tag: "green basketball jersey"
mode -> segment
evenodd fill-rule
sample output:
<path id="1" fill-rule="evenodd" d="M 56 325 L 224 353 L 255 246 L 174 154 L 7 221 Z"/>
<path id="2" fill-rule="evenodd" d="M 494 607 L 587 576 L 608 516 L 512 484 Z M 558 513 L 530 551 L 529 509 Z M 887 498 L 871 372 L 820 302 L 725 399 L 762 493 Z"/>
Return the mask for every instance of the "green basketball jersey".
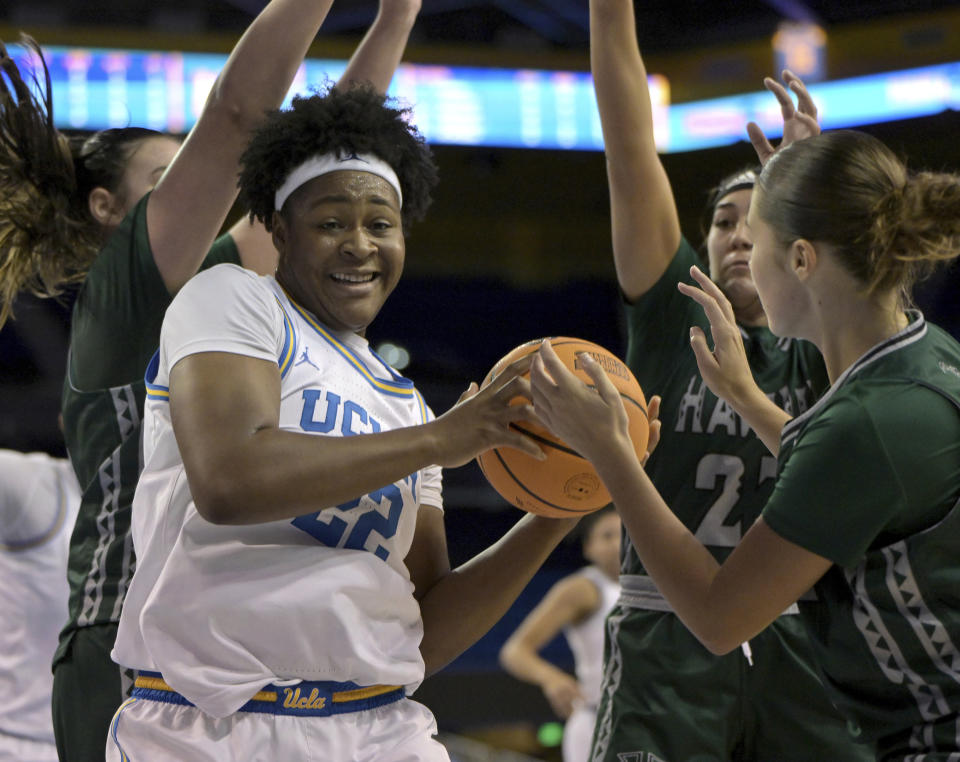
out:
<path id="1" fill-rule="evenodd" d="M 657 283 L 635 303 L 627 306 L 628 336 L 627 363 L 636 376 L 646 396 L 661 395 L 661 439 L 645 469 L 671 509 L 720 560 L 725 558 L 760 514 L 774 486 L 778 462 L 749 427 L 724 400 L 717 398 L 703 383 L 689 340 L 689 329 L 696 324 L 709 336 L 709 324 L 700 306 L 677 290 L 677 282 L 695 283 L 689 274 L 690 266 L 701 263 L 695 251 L 684 239 L 669 267 Z M 742 334 L 747 356 L 757 383 L 778 406 L 795 415 L 808 409 L 827 385 L 827 375 L 819 351 L 809 342 L 777 339 L 766 327 L 742 327 Z M 624 541 L 622 574 L 644 574 L 643 568 L 630 542 Z"/>
<path id="2" fill-rule="evenodd" d="M 882 738 L 960 712 L 960 384 L 960 344 L 915 312 L 907 329 L 874 347 L 843 373 L 813 408 L 784 426 L 780 455 L 781 473 L 763 519 L 782 537 L 835 562 L 816 587 L 816 601 L 800 603 L 823 678 L 839 708 L 862 728 L 863 738 Z"/>
<path id="3" fill-rule="evenodd" d="M 836 762 L 863 762 L 874 759 L 870 749 L 853 742 L 845 724 L 817 678 L 805 631 L 794 606 L 742 649 L 722 656 L 711 655 L 681 623 L 645 572 L 628 537 L 624 534 L 620 601 L 607 620 L 603 688 L 590 761 L 747 759 L 804 762 L 815 759 Z M 701 262 L 685 239 L 661 279 L 627 310 L 629 338 L 627 360 L 647 396 L 661 394 L 661 439 L 645 468 L 672 510 L 720 561 L 729 554 L 762 511 L 777 477 L 777 460 L 727 404 L 711 393 L 702 381 L 688 337 L 693 324 L 710 333 L 702 308 L 677 290 L 678 281 L 691 283 L 690 266 Z M 757 382 L 776 403 L 796 415 L 811 407 L 828 382 L 820 352 L 810 343 L 778 340 L 768 329 L 744 327 L 742 331 L 748 359 Z"/>
<path id="4" fill-rule="evenodd" d="M 118 621 L 125 592 L 134 570 L 129 511 L 142 463 L 140 435 L 145 391 L 143 376 L 149 361 L 158 346 L 163 315 L 171 299 L 155 263 L 147 235 L 146 212 L 148 194 L 135 206 L 101 249 L 83 283 L 73 309 L 70 349 L 62 397 L 65 442 L 83 492 L 81 506 L 71 541 L 68 570 L 70 588 L 69 621 L 62 634 L 55 662 L 61 658 L 73 631 L 79 626 Z M 231 236 L 224 236 L 216 241 L 202 267 L 224 262 L 239 263 L 239 254 Z"/>

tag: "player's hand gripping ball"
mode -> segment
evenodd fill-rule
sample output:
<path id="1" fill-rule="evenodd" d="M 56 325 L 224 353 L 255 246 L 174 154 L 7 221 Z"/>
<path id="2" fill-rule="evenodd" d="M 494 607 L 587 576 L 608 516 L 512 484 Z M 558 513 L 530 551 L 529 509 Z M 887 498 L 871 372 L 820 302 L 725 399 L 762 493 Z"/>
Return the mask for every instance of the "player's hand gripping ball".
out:
<path id="1" fill-rule="evenodd" d="M 502 447 L 492 449 L 480 454 L 477 460 L 484 475 L 493 488 L 511 504 L 525 511 L 549 517 L 573 517 L 597 510 L 610 503 L 610 495 L 590 463 L 542 426 L 526 421 L 521 421 L 511 425 L 539 443 L 547 458 L 541 461 L 514 448 Z M 576 376 L 592 387 L 593 381 L 582 368 L 577 355 L 585 351 L 599 363 L 619 392 L 629 418 L 630 435 L 638 457 L 642 460 L 646 453 L 649 431 L 646 400 L 638 383 L 629 368 L 614 354 L 593 342 L 569 337 L 549 337 L 550 342 L 557 355 Z M 484 379 L 481 388 L 487 385 L 509 364 L 537 350 L 545 339 L 536 339 L 516 347 L 497 362 Z"/>

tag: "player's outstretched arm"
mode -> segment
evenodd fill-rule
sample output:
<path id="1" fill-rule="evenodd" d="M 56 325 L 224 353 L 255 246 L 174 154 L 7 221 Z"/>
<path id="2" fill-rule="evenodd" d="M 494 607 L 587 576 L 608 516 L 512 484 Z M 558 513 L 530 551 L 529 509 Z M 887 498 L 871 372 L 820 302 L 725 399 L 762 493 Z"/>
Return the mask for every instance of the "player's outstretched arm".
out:
<path id="1" fill-rule="evenodd" d="M 591 65 L 604 139 L 611 207 L 612 241 L 619 284 L 628 300 L 638 298 L 656 283 L 667 267 L 679 244 L 681 234 L 676 206 L 668 178 L 659 158 L 654 140 L 653 115 L 645 65 L 639 50 L 632 0 L 590 0 L 590 31 Z"/>
<path id="2" fill-rule="evenodd" d="M 173 427 L 198 512 L 209 521 L 224 524 L 248 524 L 291 518 L 340 504 L 399 480 L 428 465 L 455 466 L 472 460 L 478 453 L 497 446 L 513 446 L 539 458 L 543 454 L 532 441 L 510 427 L 511 422 L 531 419 L 531 406 L 509 404 L 516 396 L 529 396 L 529 383 L 514 365 L 484 389 L 467 395 L 451 410 L 429 423 L 378 433 L 344 437 L 317 436 L 279 429 L 280 375 L 276 362 L 227 352 L 212 351 L 189 355 L 177 362 L 170 373 L 170 409 Z M 167 314 L 167 322 L 178 312 L 176 302 Z"/>
<path id="3" fill-rule="evenodd" d="M 239 157 L 249 138 L 250 131 L 262 118 L 265 111 L 279 106 L 288 91 L 296 72 L 331 5 L 333 0 L 272 0 L 251 24 L 238 42 L 212 88 L 199 119 L 149 198 L 147 210 L 148 231 L 156 264 L 168 291 L 175 294 L 185 282 L 196 273 L 235 198 Z"/>
<path id="4" fill-rule="evenodd" d="M 721 567 L 711 553 L 685 526 L 667 506 L 638 461 L 624 426 L 617 423 L 623 411 L 618 392 L 597 363 L 586 357 L 582 365 L 596 386 L 591 389 L 568 370 L 545 343 L 531 367 L 531 387 L 536 411 L 542 422 L 591 461 L 608 490 L 643 566 L 686 626 L 712 653 L 727 653 L 760 632 L 801 596 L 830 568 L 832 562 L 778 536 L 761 518 L 756 522 Z"/>
<path id="5" fill-rule="evenodd" d="M 401 60 L 409 37 L 421 5 L 420 0 L 381 0 L 376 18 L 354 53 L 338 83 L 341 86 L 359 83 L 370 83 L 378 92 L 386 93 L 395 72 Z"/>
<path id="6" fill-rule="evenodd" d="M 502 667 L 516 678 L 539 686 L 556 714 L 565 719 L 571 715 L 576 704 L 584 700 L 579 684 L 573 676 L 541 657 L 538 652 L 561 632 L 563 628 L 582 621 L 596 611 L 601 602 L 600 594 L 595 584 L 583 575 L 571 575 L 556 583 L 507 640 L 499 652 L 499 660 Z"/>
<path id="7" fill-rule="evenodd" d="M 424 627 L 424 635 L 420 648 L 429 675 L 443 668 L 479 639 L 503 616 L 562 538 L 576 525 L 578 519 L 554 519 L 529 514 L 522 517 L 499 541 L 456 569 L 449 570 L 442 511 L 426 506 L 421 508 L 415 538 L 406 562 L 420 603 Z"/>

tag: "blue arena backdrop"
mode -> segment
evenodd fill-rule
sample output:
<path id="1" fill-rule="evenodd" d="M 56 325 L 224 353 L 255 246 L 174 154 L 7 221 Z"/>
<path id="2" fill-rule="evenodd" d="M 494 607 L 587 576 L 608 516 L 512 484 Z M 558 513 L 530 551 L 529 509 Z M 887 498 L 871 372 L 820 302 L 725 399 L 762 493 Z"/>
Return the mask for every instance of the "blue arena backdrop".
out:
<path id="1" fill-rule="evenodd" d="M 590 73 L 585 72 L 402 64 L 388 92 L 413 108 L 415 122 L 428 141 L 435 144 L 562 150 L 602 150 L 602 137 Z M 57 125 L 60 129 L 89 130 L 134 125 L 183 134 L 191 127 L 226 56 L 215 54 L 63 47 L 44 47 L 50 68 Z M 960 61 L 813 84 L 809 88 L 818 105 L 824 129 L 848 127 L 933 115 L 960 106 Z M 655 133 L 659 149 L 665 153 L 725 146 L 744 139 L 746 121 L 756 121 L 770 134 L 776 136 L 780 120 L 777 104 L 766 91 L 670 105 L 668 81 L 655 73 L 649 78 L 655 107 Z M 308 59 L 301 68 L 290 93 L 302 92 L 338 78 L 346 65 L 342 60 Z M 22 48 L 13 47 L 14 58 L 26 56 Z"/>

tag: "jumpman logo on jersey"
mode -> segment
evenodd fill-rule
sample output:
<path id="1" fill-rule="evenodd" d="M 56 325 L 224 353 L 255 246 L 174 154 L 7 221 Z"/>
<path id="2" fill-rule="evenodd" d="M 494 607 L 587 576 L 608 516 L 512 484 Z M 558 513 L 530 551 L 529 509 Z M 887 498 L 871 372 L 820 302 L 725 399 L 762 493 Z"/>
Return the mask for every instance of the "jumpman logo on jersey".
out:
<path id="1" fill-rule="evenodd" d="M 309 364 L 316 369 L 319 370 L 319 367 L 315 365 L 309 357 L 308 352 L 308 348 L 305 347 L 302 354 L 295 364 L 294 368 L 295 367 L 301 364 L 305 363 Z"/>

